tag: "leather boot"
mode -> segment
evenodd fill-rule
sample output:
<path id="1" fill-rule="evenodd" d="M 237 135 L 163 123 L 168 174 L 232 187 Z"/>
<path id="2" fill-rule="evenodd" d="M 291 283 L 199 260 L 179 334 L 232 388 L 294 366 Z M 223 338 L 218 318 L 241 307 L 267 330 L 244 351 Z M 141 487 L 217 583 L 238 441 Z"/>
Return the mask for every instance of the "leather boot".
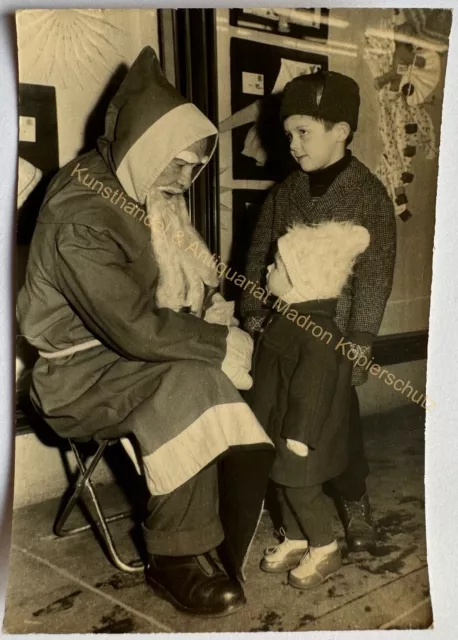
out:
<path id="1" fill-rule="evenodd" d="M 366 493 L 359 501 L 348 501 L 342 498 L 340 501 L 341 513 L 346 535 L 347 548 L 349 552 L 369 551 L 371 553 L 375 553 L 376 543 L 376 530 L 372 515 L 368 497 Z"/>
<path id="2" fill-rule="evenodd" d="M 219 567 L 207 552 L 201 556 L 168 557 L 164 556 L 149 556 L 149 562 L 145 572 L 147 583 L 154 592 L 164 597 L 178 609 L 189 614 L 207 617 L 219 617 L 229 615 L 239 610 L 245 605 L 246 601 L 242 587 L 239 582 L 228 577 Z"/>

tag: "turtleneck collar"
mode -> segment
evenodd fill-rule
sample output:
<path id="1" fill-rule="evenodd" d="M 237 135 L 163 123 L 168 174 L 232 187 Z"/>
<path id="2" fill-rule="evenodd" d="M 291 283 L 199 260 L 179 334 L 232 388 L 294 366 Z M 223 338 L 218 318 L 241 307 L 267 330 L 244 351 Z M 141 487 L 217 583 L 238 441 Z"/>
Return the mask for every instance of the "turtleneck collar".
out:
<path id="1" fill-rule="evenodd" d="M 311 197 L 322 197 L 335 179 L 348 165 L 352 159 L 352 155 L 351 151 L 347 149 L 345 155 L 338 161 L 322 169 L 308 173 L 310 188 Z"/>

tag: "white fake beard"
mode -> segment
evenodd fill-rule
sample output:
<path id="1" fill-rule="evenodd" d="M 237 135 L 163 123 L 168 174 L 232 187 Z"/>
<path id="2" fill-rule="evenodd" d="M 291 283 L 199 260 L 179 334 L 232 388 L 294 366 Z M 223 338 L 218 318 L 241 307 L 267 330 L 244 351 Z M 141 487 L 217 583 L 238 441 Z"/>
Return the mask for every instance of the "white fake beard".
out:
<path id="1" fill-rule="evenodd" d="M 186 307 L 195 315 L 201 316 L 205 295 L 205 285 L 217 288 L 218 278 L 213 258 L 203 240 L 191 224 L 185 199 L 182 194 L 168 196 L 157 188 L 152 188 L 148 193 L 146 200 L 147 213 L 150 219 L 152 248 L 159 267 L 159 278 L 155 293 L 155 298 L 158 308 L 167 308 L 178 311 Z"/>

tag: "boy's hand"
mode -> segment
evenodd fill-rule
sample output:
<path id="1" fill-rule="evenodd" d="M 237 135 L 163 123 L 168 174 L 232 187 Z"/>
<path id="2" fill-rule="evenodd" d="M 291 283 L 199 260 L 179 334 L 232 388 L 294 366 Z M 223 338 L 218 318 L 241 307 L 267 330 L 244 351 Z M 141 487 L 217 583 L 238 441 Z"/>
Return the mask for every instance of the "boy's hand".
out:
<path id="1" fill-rule="evenodd" d="M 245 321 L 244 328 L 250 335 L 252 338 L 261 331 L 264 319 L 264 316 L 249 316 Z"/>
<path id="2" fill-rule="evenodd" d="M 308 446 L 301 442 L 289 439 L 286 440 L 287 448 L 297 455 L 301 457 L 307 457 L 309 450 Z"/>
<path id="3" fill-rule="evenodd" d="M 353 366 L 351 384 L 353 386 L 359 386 L 367 382 L 369 373 L 369 369 L 365 369 L 365 367 L 361 365 L 358 365 L 356 361 Z M 371 354 L 372 350 L 371 347 L 362 347 L 358 345 L 358 349 L 361 356 L 365 356 L 367 358 L 367 362 L 369 362 L 371 358 Z"/>
<path id="4" fill-rule="evenodd" d="M 371 359 L 373 336 L 367 332 L 355 332 L 348 335 L 353 344 L 353 348 L 357 350 L 358 355 L 354 360 L 351 384 L 353 386 L 359 386 L 367 382 L 370 369 L 366 368 Z"/>

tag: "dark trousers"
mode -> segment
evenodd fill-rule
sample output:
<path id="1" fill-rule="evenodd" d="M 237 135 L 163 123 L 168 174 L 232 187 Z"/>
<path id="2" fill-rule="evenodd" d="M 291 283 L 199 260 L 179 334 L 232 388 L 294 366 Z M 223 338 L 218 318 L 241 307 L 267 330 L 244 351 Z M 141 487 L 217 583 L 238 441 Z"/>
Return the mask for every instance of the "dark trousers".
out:
<path id="1" fill-rule="evenodd" d="M 283 527 L 288 538 L 294 540 L 307 539 L 312 547 L 324 546 L 331 543 L 335 538 L 333 531 L 330 501 L 323 491 L 322 485 L 306 487 L 286 487 L 277 485 L 276 492 Z"/>
<path id="2" fill-rule="evenodd" d="M 172 556 L 198 555 L 211 550 L 218 546 L 224 539 L 224 534 L 219 515 L 218 482 L 218 472 L 216 463 L 207 467 L 187 482 L 171 493 L 161 496 L 151 496 L 148 505 L 148 516 L 145 521 L 143 527 L 145 541 L 148 553 L 153 555 Z"/>
<path id="3" fill-rule="evenodd" d="M 364 449 L 362 426 L 358 396 L 355 388 L 352 386 L 351 395 L 349 429 L 348 452 L 349 461 L 345 471 L 332 480 L 331 484 L 336 493 L 346 500 L 353 501 L 357 501 L 361 499 L 366 492 L 366 479 L 369 472 L 369 468 Z"/>
<path id="4" fill-rule="evenodd" d="M 293 488 L 277 486 L 276 495 L 282 521 L 287 537 L 291 539 L 308 539 L 311 546 L 323 546 L 331 543 L 334 539 L 330 503 L 323 491 L 323 485 Z M 367 460 L 365 455 L 358 397 L 356 389 L 352 386 L 351 397 L 348 450 L 349 461 L 345 471 L 328 483 L 333 493 L 338 495 L 349 501 L 359 501 L 366 492 L 366 478 L 369 472 Z"/>

